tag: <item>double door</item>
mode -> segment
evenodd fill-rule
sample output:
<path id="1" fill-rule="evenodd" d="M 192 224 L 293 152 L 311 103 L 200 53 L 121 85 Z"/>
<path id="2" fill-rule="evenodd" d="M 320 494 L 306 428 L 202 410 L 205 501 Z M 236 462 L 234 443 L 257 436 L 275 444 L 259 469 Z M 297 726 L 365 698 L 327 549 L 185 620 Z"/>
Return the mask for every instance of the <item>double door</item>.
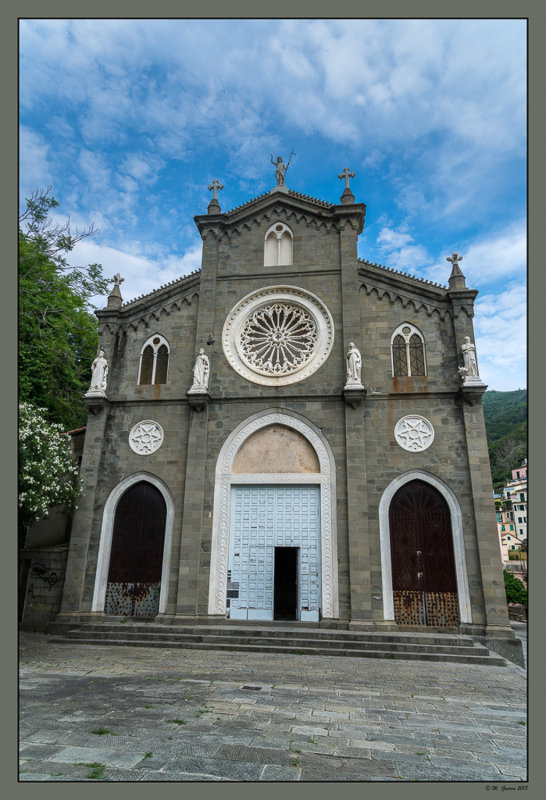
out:
<path id="1" fill-rule="evenodd" d="M 458 600 L 450 513 L 446 501 L 436 489 L 423 481 L 416 480 L 403 485 L 392 499 L 389 512 L 394 606 L 396 622 L 403 625 L 450 627 L 458 625 Z"/>
<path id="2" fill-rule="evenodd" d="M 318 486 L 260 486 L 244 485 L 232 487 L 230 537 L 228 567 L 227 604 L 229 616 L 233 619 L 318 621 L 320 608 L 320 490 Z"/>

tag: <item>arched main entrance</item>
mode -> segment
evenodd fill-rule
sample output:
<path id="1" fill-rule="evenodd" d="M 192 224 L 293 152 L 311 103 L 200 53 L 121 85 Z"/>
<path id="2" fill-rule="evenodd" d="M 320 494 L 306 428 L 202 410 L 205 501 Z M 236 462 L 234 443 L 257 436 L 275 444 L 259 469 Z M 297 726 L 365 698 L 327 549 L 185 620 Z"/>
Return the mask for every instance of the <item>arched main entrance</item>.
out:
<path id="1" fill-rule="evenodd" d="M 413 470 L 395 478 L 386 488 L 381 498 L 379 512 L 384 619 L 404 624 L 448 626 L 472 622 L 470 598 L 465 552 L 461 509 L 455 494 L 441 479 L 422 470 Z"/>
<path id="2" fill-rule="evenodd" d="M 139 473 L 125 479 L 111 492 L 104 509 L 92 607 L 92 611 L 102 611 L 106 614 L 129 616 L 155 616 L 166 608 L 174 507 L 170 493 L 159 479 L 146 473 Z"/>
<path id="3" fill-rule="evenodd" d="M 394 612 L 396 623 L 401 624 L 437 626 L 456 626 L 458 622 L 457 590 L 449 509 L 443 497 L 434 487 L 420 480 L 412 480 L 396 491 L 389 508 Z"/>
<path id="4" fill-rule="evenodd" d="M 339 611 L 337 579 L 337 553 L 332 500 L 335 496 L 335 471 L 332 453 L 321 433 L 307 421 L 284 413 L 263 412 L 242 423 L 228 438 L 219 454 L 216 472 L 209 599 L 209 614 L 227 615 L 236 619 L 318 621 L 320 617 L 337 618 Z"/>

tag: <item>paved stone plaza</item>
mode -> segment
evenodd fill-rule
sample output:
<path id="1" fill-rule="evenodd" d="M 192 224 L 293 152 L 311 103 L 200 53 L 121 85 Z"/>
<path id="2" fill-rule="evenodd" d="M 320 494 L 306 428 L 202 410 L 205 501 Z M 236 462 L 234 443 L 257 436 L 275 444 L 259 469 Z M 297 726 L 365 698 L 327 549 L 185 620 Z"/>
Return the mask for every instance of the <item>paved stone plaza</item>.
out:
<path id="1" fill-rule="evenodd" d="M 274 655 L 50 643 L 47 634 L 22 632 L 20 656 L 20 779 L 26 781 L 447 781 L 521 782 L 526 780 L 526 675 L 520 666 L 490 667 L 357 658 Z"/>

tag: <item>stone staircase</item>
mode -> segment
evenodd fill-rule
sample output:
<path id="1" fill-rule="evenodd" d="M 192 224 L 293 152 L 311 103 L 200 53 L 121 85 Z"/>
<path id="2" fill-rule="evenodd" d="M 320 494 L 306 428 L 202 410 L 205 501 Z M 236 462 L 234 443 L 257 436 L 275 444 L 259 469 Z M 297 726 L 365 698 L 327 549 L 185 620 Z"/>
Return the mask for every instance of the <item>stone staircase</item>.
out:
<path id="1" fill-rule="evenodd" d="M 370 658 L 449 662 L 496 666 L 506 666 L 505 659 L 490 651 L 471 637 L 454 633 L 390 632 L 361 632 L 284 623 L 265 623 L 239 624 L 227 622 L 221 625 L 195 624 L 170 625 L 130 620 L 125 622 L 113 621 L 71 624 L 67 623 L 54 623 L 50 629 L 53 635 L 50 642 L 119 646 L 182 648 L 191 649 L 300 655 L 343 656 Z"/>

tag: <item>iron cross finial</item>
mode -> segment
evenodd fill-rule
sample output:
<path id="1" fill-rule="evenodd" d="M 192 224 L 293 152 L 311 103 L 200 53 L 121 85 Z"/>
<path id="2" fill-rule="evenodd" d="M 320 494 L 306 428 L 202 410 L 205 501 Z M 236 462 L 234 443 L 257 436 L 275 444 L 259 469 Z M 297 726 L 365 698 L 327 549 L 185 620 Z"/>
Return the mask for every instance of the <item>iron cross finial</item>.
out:
<path id="1" fill-rule="evenodd" d="M 349 178 L 353 178 L 355 177 L 355 173 L 354 171 L 350 171 L 348 167 L 345 167 L 342 173 L 341 172 L 338 176 L 339 179 L 345 179 L 345 189 L 350 189 L 349 184 Z"/>
<path id="2" fill-rule="evenodd" d="M 213 200 L 217 200 L 217 194 L 218 190 L 223 190 L 224 186 L 216 179 L 214 179 L 211 185 L 208 186 L 208 190 L 213 192 Z"/>

